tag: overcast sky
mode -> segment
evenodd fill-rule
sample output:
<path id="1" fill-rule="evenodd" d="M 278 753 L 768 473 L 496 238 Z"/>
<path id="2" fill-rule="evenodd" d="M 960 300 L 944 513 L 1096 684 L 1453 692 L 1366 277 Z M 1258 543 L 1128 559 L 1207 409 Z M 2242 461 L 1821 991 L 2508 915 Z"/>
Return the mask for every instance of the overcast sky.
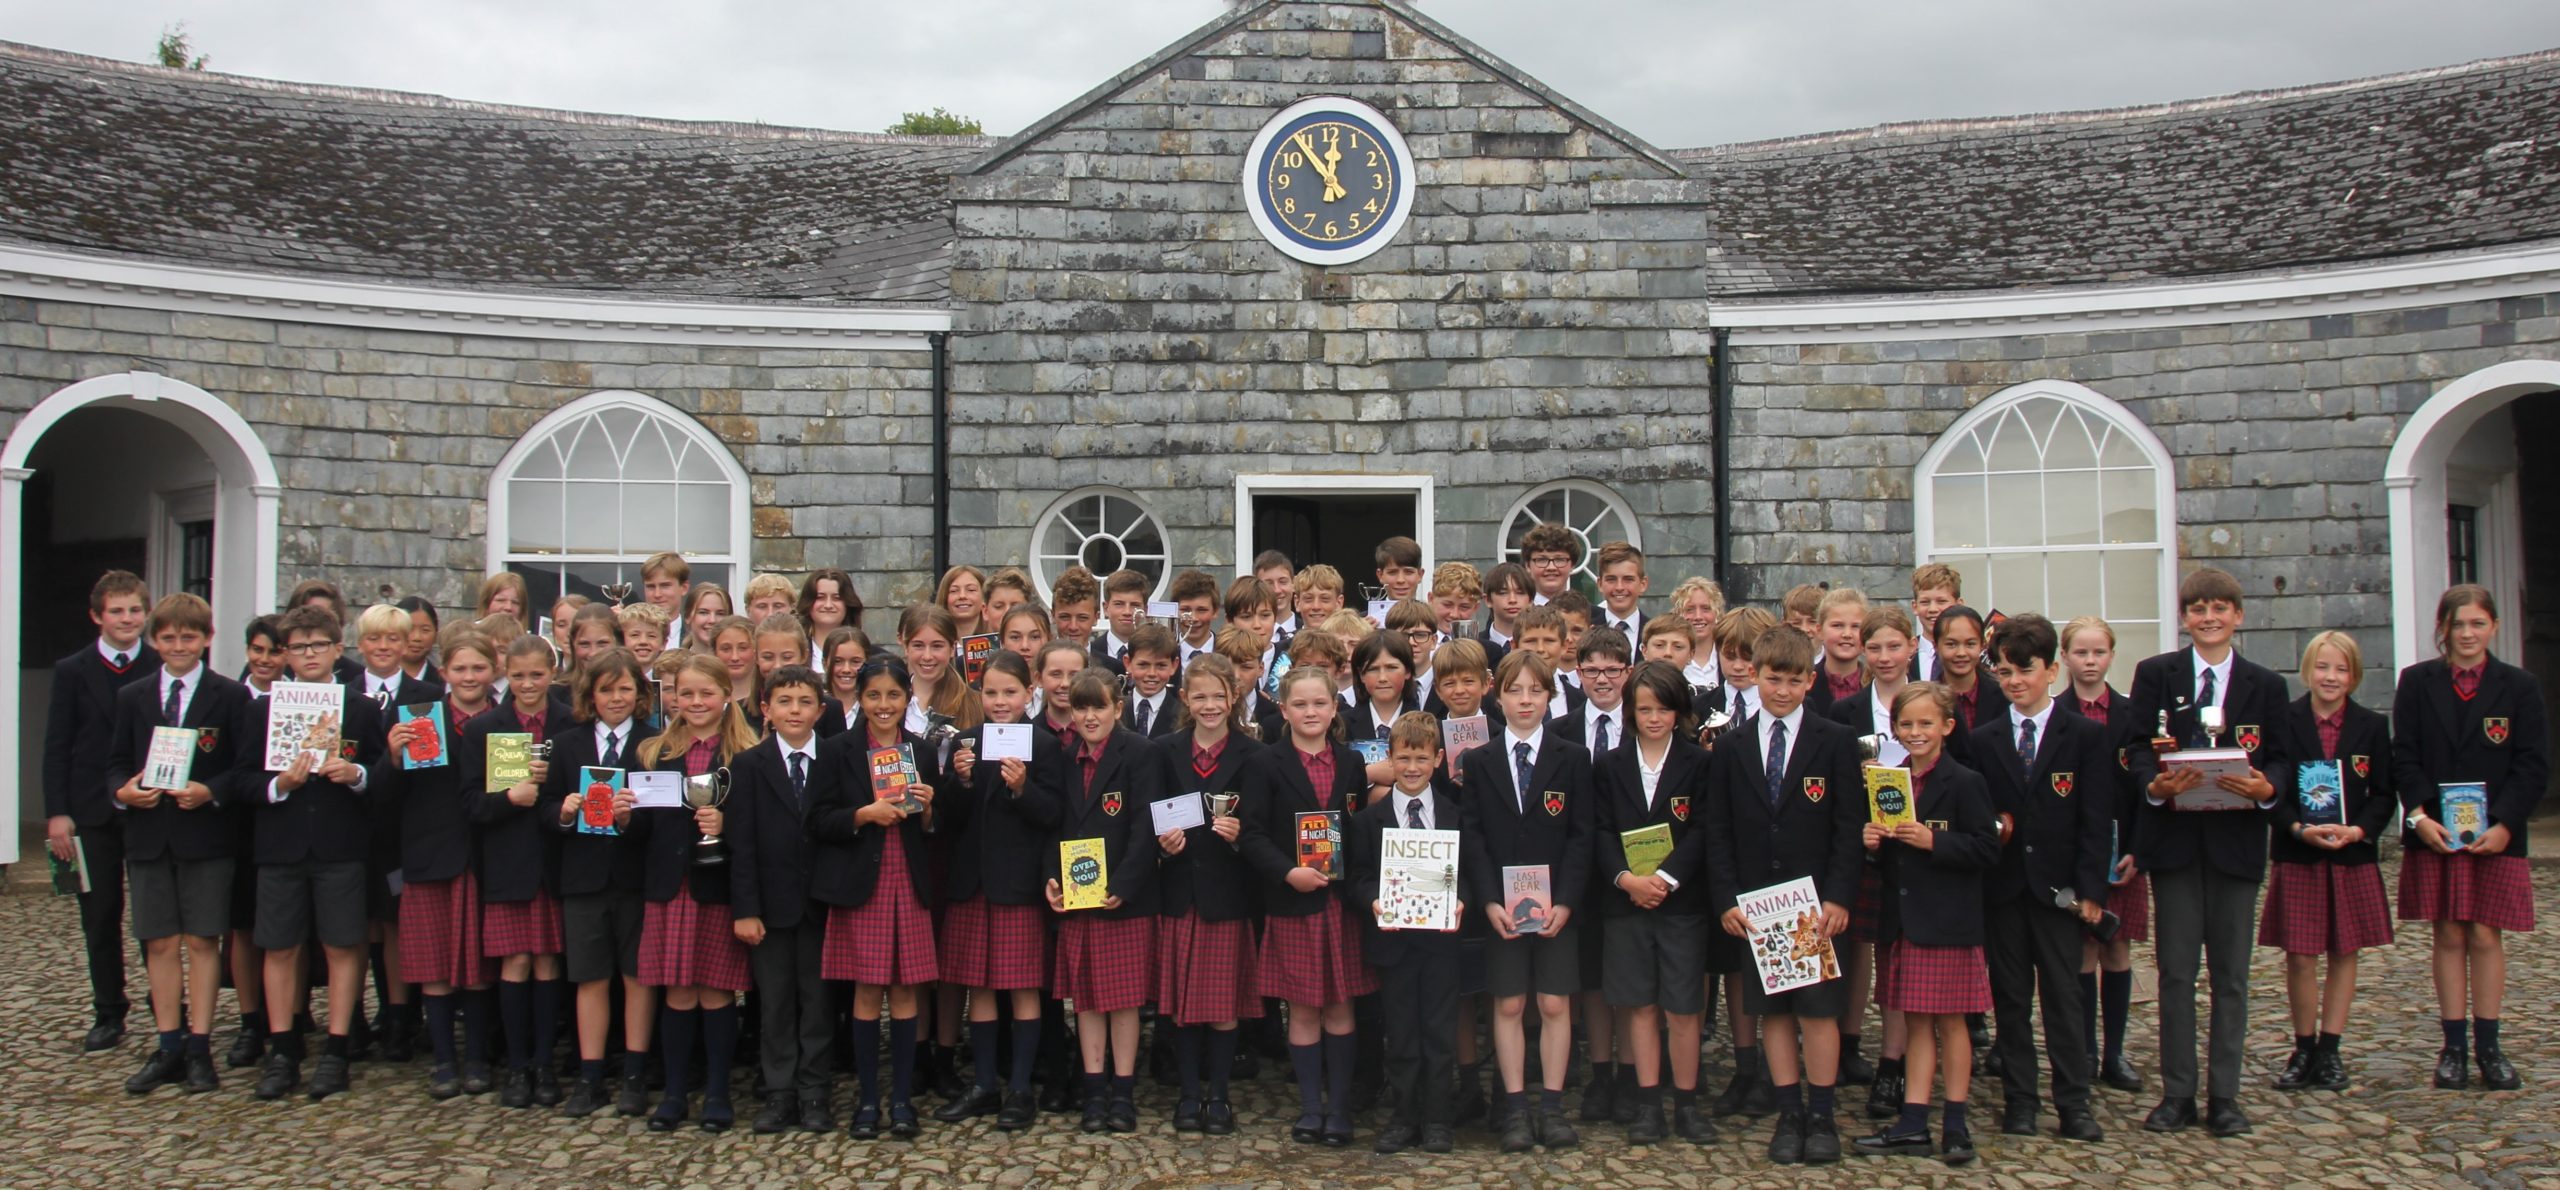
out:
<path id="1" fill-rule="evenodd" d="M 2366 76 L 2560 46 L 2560 5 L 2540 0 L 2117 0 L 2111 3 L 2052 3 L 2045 0 L 1579 0 L 1429 0 L 1424 7 L 1460 33 L 1660 147 L 1688 147 L 1910 120 L 2118 106 Z M 989 133 L 1011 133 L 1219 14 L 1226 0 L 839 0 L 798 3 L 737 0 L 0 0 L 0 38 L 117 58 L 146 59 L 162 27 L 182 20 L 213 70 L 542 107 L 876 131 L 907 111 L 939 105 L 982 118 Z"/>

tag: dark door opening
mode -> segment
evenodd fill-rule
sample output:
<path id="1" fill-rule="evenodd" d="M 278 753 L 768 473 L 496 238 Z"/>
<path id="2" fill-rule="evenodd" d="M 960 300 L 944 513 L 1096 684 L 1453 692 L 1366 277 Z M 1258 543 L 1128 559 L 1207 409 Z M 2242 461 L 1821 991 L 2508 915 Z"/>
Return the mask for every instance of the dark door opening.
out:
<path id="1" fill-rule="evenodd" d="M 1347 604 L 1360 607 L 1362 586 L 1376 584 L 1375 547 L 1387 537 L 1417 535 L 1416 499 L 1410 492 L 1388 494 L 1298 495 L 1258 495 L 1253 498 L 1253 554 L 1274 548 L 1287 555 L 1298 569 L 1322 562 L 1335 568 L 1344 576 Z"/>
<path id="2" fill-rule="evenodd" d="M 2521 538 L 2521 608 L 2501 609 L 2502 615 L 2521 620 L 2521 656 L 2512 661 L 2536 675 L 2543 688 L 2547 710 L 2560 715 L 2560 473 L 2529 465 L 2517 468 L 2518 521 Z M 2525 395 L 2510 406 L 2516 443 L 2551 442 L 2560 434 L 2560 392 Z M 2554 772 L 2553 785 L 2560 788 L 2560 772 Z"/>

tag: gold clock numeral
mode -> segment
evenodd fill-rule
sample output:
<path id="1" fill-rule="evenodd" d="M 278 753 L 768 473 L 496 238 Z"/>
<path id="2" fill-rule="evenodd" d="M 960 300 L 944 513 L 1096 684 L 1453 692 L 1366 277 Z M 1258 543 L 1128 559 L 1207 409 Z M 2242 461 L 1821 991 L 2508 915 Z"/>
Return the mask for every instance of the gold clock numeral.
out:
<path id="1" fill-rule="evenodd" d="M 1286 190 L 1290 187 L 1293 175 L 1283 173 L 1276 176 L 1275 189 Z"/>
<path id="2" fill-rule="evenodd" d="M 1292 214 L 1296 213 L 1296 206 L 1294 198 L 1284 198 L 1282 209 L 1284 214 Z"/>
<path id="3" fill-rule="evenodd" d="M 1380 214 L 1379 202 L 1373 197 L 1364 204 L 1363 209 L 1373 216 Z"/>
<path id="4" fill-rule="evenodd" d="M 1373 189 L 1384 190 L 1386 186 L 1386 182 L 1383 174 L 1377 173 L 1372 173 L 1372 185 Z"/>
<path id="5" fill-rule="evenodd" d="M 1355 212 L 1351 214 L 1347 217 L 1350 232 L 1356 233 L 1361 229 L 1361 215 Z"/>
<path id="6" fill-rule="evenodd" d="M 1375 169 L 1381 165 L 1380 156 L 1377 151 L 1373 150 L 1367 153 L 1367 167 Z"/>

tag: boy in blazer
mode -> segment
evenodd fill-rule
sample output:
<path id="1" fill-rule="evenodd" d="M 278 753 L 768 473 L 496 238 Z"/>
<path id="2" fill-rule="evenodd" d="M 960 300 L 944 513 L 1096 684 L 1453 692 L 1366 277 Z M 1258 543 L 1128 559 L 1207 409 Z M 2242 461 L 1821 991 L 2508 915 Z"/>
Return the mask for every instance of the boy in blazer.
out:
<path id="1" fill-rule="evenodd" d="M 1689 718 L 1689 687 L 1678 666 L 1654 660 L 1637 666 L 1628 681 L 1627 709 L 1633 721 L 1628 743 L 1595 761 L 1596 877 L 1610 886 L 1600 897 L 1608 940 L 1602 984 L 1609 1008 L 1630 1013 L 1626 1044 L 1634 1058 L 1634 1122 L 1627 1127 L 1630 1144 L 1657 1144 L 1672 1132 L 1693 1144 L 1714 1143 L 1714 1127 L 1697 1102 L 1698 1056 L 1705 1010 L 1706 934 L 1702 798 L 1709 757 L 1683 728 Z M 1628 857 L 1625 834 L 1660 827 L 1670 831 L 1671 849 L 1652 872 L 1638 876 Z M 1667 1133 L 1662 1109 L 1660 1058 L 1664 1017 L 1669 1024 L 1674 1120 Z"/>
<path id="2" fill-rule="evenodd" d="M 2166 773 L 2151 748 L 2135 746 L 2128 755 L 2132 785 L 2144 794 L 2134 848 L 2139 868 L 2152 875 L 2161 1021 L 2160 1040 L 2164 1099 L 2144 1121 L 2148 1131 L 2177 1132 L 2197 1123 L 2195 984 L 2200 960 L 2211 963 L 2212 1026 L 2204 1123 L 2215 1136 L 2245 1135 L 2251 1125 L 2236 1103 L 2245 1049 L 2251 930 L 2267 854 L 2270 816 L 2263 812 L 2177 810 L 2174 799 L 2201 784 L 2199 772 Z M 2191 647 L 2139 662 L 2127 706 L 2137 730 L 2158 731 L 2164 715 L 2170 737 L 2186 748 L 2208 743 L 2198 709 L 2219 706 L 2224 726 L 2219 742 L 2249 752 L 2252 766 L 2246 778 L 2220 778 L 2222 789 L 2268 806 L 2290 791 L 2291 774 L 2272 731 L 2284 712 L 2287 690 L 2280 676 L 2238 655 L 2232 638 L 2243 622 L 2242 591 L 2236 579 L 2217 568 L 2203 568 L 2188 574 L 2179 587 L 2180 618 Z"/>
<path id="3" fill-rule="evenodd" d="M 1392 1120 L 1376 1141 L 1376 1152 L 1389 1155 L 1415 1146 L 1434 1154 L 1452 1151 L 1456 1105 L 1448 1093 L 1454 1084 L 1461 932 L 1381 928 L 1379 893 L 1383 832 L 1389 828 L 1453 832 L 1461 826 L 1460 802 L 1437 791 L 1433 777 L 1442 771 L 1439 723 L 1426 713 L 1412 712 L 1399 719 L 1390 729 L 1389 763 L 1395 772 L 1391 793 L 1353 815 L 1347 838 L 1352 902 L 1368 911 L 1363 948 L 1380 981 L 1386 1074 L 1392 1091 Z M 1456 913 L 1462 922 L 1468 909 L 1463 884 Z"/>
<path id="4" fill-rule="evenodd" d="M 256 940 L 266 952 L 264 978 L 271 1048 L 254 1093 L 262 1100 L 280 1099 L 300 1085 L 301 1034 L 292 1025 L 307 941 L 316 932 L 326 954 L 329 990 L 328 1036 L 308 1091 L 314 1100 L 349 1090 L 350 1033 L 361 998 L 367 928 L 367 860 L 370 853 L 373 809 L 365 798 L 369 767 L 383 737 L 374 703 L 353 689 L 341 687 L 340 752 L 323 758 L 304 750 L 283 770 L 251 769 L 244 755 L 242 797 L 256 807 L 254 857 L 259 869 Z M 284 614 L 281 621 L 292 679 L 312 683 L 334 683 L 343 630 L 335 613 L 307 603 Z M 267 740 L 261 723 L 255 755 L 263 757 Z"/>
<path id="5" fill-rule="evenodd" d="M 156 681 L 131 682 L 115 695 L 114 744 L 107 774 L 123 821 L 135 936 L 144 949 L 160 1046 L 125 1088 L 136 1095 L 182 1079 L 189 1093 L 213 1091 L 219 1084 L 210 1050 L 212 1021 L 221 972 L 219 941 L 227 933 L 234 863 L 233 830 L 224 806 L 235 798 L 231 777 L 248 700 L 245 688 L 201 664 L 213 630 L 210 607 L 196 595 L 179 593 L 164 597 L 152 612 L 148 634 L 162 662 Z M 199 734 L 188 751 L 182 782 L 150 783 L 145 771 L 157 727 L 191 728 Z"/>
<path id="6" fill-rule="evenodd" d="M 1853 731 L 1810 712 L 1804 697 L 1818 679 L 1815 645 L 1804 633 L 1782 626 L 1766 629 L 1752 645 L 1761 709 L 1721 740 L 1708 784 L 1705 830 L 1711 911 L 1719 914 L 1723 933 L 1745 939 L 1749 927 L 1737 904 L 1742 893 L 1808 876 L 1815 881 L 1824 905 L 1824 932 L 1833 938 L 1846 928 L 1864 860 L 1860 832 L 1866 818 L 1859 755 Z M 1777 1115 L 1768 1154 L 1776 1164 L 1837 1161 L 1840 1152 L 1835 1117 L 1840 1015 L 1848 1002 L 1845 978 L 1773 995 L 1761 993 L 1758 979 L 1745 969 L 1743 1008 L 1762 1021 L 1762 1036 Z M 1808 1097 L 1799 1077 L 1813 1083 Z"/>
<path id="7" fill-rule="evenodd" d="M 809 896 L 813 845 L 804 824 L 806 796 L 812 774 L 818 772 L 817 724 L 823 712 L 823 682 L 814 670 L 795 664 L 778 667 L 761 685 L 762 713 L 772 732 L 732 762 L 733 790 L 724 807 L 730 816 L 724 832 L 736 870 L 731 884 L 733 927 L 750 949 L 760 1023 L 759 1040 L 765 1104 L 751 1126 L 760 1135 L 792 1129 L 823 1133 L 833 1127 L 829 1095 L 833 1031 L 826 985 L 819 973 L 825 913 Z"/>
<path id="8" fill-rule="evenodd" d="M 1120 657 L 1130 683 L 1120 727 L 1150 740 L 1180 731 L 1179 698 L 1173 688 L 1180 648 L 1172 631 L 1152 622 L 1133 627 Z"/>
<path id="9" fill-rule="evenodd" d="M 2091 1111 L 2087 1013 L 2079 978 L 2084 928 L 2101 920 L 2108 891 L 2115 784 L 2107 730 L 2084 718 L 2059 712 L 2050 691 L 2056 678 L 2057 632 L 2046 617 L 2029 612 L 2008 618 L 1994 639 L 1994 677 L 2009 704 L 2006 715 L 1985 715 L 1969 743 L 1999 818 L 2002 846 L 1996 866 L 1982 878 L 1988 926 L 1988 953 L 2005 1099 L 2002 1132 L 2012 1135 L 2034 1135 L 2038 1110 L 2032 1008 L 2040 996 L 2061 1136 L 2095 1142 L 2104 1136 Z M 2064 892 L 2075 898 L 2070 908 L 2061 905 Z"/>
<path id="10" fill-rule="evenodd" d="M 1591 859 L 1592 800 L 1589 753 L 1544 723 L 1556 680 L 1546 658 L 1526 647 L 1505 657 L 1494 678 L 1505 727 L 1488 745 L 1471 750 L 1462 762 L 1462 873 L 1473 903 L 1482 906 L 1494 934 L 1487 947 L 1487 989 L 1495 1002 L 1494 1041 L 1510 1109 L 1500 1138 L 1505 1152 L 1522 1152 L 1539 1143 L 1556 1150 L 1580 1143 L 1562 1107 L 1563 1084 L 1572 1048 L 1570 1004 L 1580 989 L 1579 943 L 1574 912 L 1587 888 Z M 1519 934 L 1504 896 L 1504 867 L 1545 865 L 1553 903 L 1543 932 Z M 1541 1068 L 1545 1086 L 1534 1113 L 1525 1094 L 1525 1009 L 1534 992 L 1541 1021 Z"/>
<path id="11" fill-rule="evenodd" d="M 88 611 L 100 634 L 96 642 L 58 660 L 54 665 L 44 747 L 43 776 L 48 852 L 57 860 L 71 862 L 77 849 L 89 867 L 91 888 L 77 897 L 94 1007 L 94 1024 L 83 1040 L 84 1052 L 101 1052 L 122 1044 L 128 1007 L 124 945 L 125 894 L 123 824 L 106 779 L 112 738 L 115 696 L 123 687 L 153 676 L 160 660 L 142 636 L 149 612 L 147 589 L 139 577 L 118 569 L 102 575 L 91 588 Z"/>

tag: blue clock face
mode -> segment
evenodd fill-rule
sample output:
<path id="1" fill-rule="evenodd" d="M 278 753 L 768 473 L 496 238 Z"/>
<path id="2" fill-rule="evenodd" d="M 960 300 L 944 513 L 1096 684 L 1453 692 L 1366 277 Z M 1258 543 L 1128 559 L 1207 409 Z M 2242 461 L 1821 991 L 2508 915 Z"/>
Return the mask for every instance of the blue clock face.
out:
<path id="1" fill-rule="evenodd" d="M 1318 99 L 1297 104 L 1264 129 L 1247 164 L 1246 192 L 1256 223 L 1278 248 L 1298 259 L 1321 264 L 1346 263 L 1381 248 L 1401 226 L 1411 206 L 1412 161 L 1399 135 L 1372 110 L 1349 101 Z"/>

